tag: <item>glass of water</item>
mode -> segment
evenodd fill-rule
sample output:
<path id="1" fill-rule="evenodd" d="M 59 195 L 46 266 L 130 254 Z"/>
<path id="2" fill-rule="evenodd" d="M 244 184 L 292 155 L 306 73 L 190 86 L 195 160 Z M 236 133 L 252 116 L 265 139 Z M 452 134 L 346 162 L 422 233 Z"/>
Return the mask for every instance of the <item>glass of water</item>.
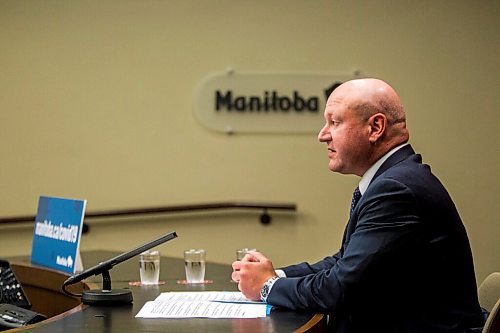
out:
<path id="1" fill-rule="evenodd" d="M 192 249 L 184 251 L 185 268 L 186 276 L 186 283 L 204 283 L 205 277 L 205 271 L 206 261 L 205 263 L 206 254 L 205 250 L 201 249 Z"/>
<path id="2" fill-rule="evenodd" d="M 242 260 L 247 253 L 247 252 L 252 251 L 257 251 L 257 249 L 253 248 L 244 248 L 240 249 L 237 249 L 236 252 L 236 260 L 238 261 Z"/>
<path id="3" fill-rule="evenodd" d="M 141 253 L 139 262 L 140 266 L 140 274 L 141 284 L 146 285 L 155 285 L 159 283 L 160 265 L 160 255 L 159 251 L 146 251 Z"/>

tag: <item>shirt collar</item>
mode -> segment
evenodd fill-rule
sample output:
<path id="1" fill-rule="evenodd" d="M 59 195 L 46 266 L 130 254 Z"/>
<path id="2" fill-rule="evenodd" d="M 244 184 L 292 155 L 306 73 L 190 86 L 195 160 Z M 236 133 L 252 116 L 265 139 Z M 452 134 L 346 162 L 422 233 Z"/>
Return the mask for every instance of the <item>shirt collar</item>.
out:
<path id="1" fill-rule="evenodd" d="M 374 176 L 382 164 L 393 154 L 398 150 L 405 146 L 409 144 L 410 143 L 404 143 L 394 148 L 388 152 L 383 156 L 368 169 L 363 175 L 359 183 L 359 189 L 362 195 L 364 194 Z"/>

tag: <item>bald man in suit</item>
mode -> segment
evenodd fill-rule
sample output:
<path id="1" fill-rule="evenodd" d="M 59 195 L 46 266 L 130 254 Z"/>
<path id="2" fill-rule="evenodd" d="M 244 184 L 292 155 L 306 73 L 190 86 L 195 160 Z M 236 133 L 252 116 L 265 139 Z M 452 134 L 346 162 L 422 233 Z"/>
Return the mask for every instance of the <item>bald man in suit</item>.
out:
<path id="1" fill-rule="evenodd" d="M 359 79 L 346 82 L 333 91 L 328 100 L 324 111 L 325 123 L 318 136 L 319 141 L 327 146 L 330 171 L 360 176 L 361 180 L 355 194 L 340 250 L 336 253 L 314 264 L 302 263 L 275 270 L 271 261 L 261 253 L 251 252 L 241 261 L 234 262 L 232 278 L 239 283 L 239 288 L 246 297 L 289 309 L 313 311 L 329 314 L 328 331 L 348 333 L 357 332 L 468 332 L 469 328 L 482 326 L 482 317 L 478 301 L 472 254 L 465 229 L 453 202 L 446 190 L 408 143 L 409 137 L 404 109 L 398 95 L 390 85 L 380 79 Z"/>

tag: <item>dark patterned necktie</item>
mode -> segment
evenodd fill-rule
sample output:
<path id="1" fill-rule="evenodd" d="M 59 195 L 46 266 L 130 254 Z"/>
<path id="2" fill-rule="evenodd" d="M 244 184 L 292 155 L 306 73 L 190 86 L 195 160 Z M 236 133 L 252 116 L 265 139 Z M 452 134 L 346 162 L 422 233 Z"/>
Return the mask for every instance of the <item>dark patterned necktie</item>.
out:
<path id="1" fill-rule="evenodd" d="M 358 187 L 357 186 L 353 193 L 350 210 L 350 215 L 348 216 L 352 216 L 352 214 L 356 205 L 362 196 L 360 191 Z"/>

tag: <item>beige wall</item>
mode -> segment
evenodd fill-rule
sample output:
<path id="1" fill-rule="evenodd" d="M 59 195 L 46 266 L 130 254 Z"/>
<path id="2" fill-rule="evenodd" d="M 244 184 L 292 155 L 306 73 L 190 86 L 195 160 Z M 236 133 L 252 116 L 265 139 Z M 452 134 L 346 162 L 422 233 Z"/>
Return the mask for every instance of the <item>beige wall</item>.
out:
<path id="1" fill-rule="evenodd" d="M 351 193 L 359 179 L 328 172 L 325 148 L 317 142 L 315 135 L 223 135 L 205 130 L 193 116 L 192 107 L 196 85 L 208 75 L 230 67 L 242 71 L 297 73 L 345 73 L 357 68 L 365 75 L 381 77 L 395 85 L 406 105 L 413 146 L 447 186 L 463 218 L 471 240 L 479 281 L 492 271 L 500 271 L 498 150 L 499 134 L 499 1 L 471 1 L 269 1 L 105 0 L 54 1 L 0 0 L 0 217 L 35 214 L 39 194 L 88 199 L 88 211 L 105 209 L 235 200 L 296 202 L 299 209 L 296 215 L 275 214 L 272 226 L 260 226 L 257 214 L 244 211 L 215 213 L 92 221 L 92 232 L 82 237 L 82 250 L 100 249 L 125 250 L 174 229 L 181 237 L 159 248 L 164 254 L 178 256 L 185 247 L 205 247 L 210 260 L 231 263 L 236 247 L 255 246 L 281 265 L 303 260 L 315 260 L 338 250 L 346 220 Z M 30 253 L 32 229 L 31 224 L 21 227 L 0 227 L 0 257 Z"/>

